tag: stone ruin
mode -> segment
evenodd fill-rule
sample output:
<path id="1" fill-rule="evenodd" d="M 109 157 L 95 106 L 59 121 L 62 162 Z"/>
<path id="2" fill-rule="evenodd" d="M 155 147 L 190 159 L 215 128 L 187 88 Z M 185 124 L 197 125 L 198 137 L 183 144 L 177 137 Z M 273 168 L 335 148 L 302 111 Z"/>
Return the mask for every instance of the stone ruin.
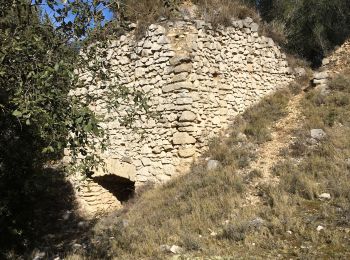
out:
<path id="1" fill-rule="evenodd" d="M 140 89 L 149 95 L 150 112 L 159 115 L 151 118 L 144 114 L 133 124 L 139 131 L 123 126 L 119 120 L 128 108 L 126 104 L 120 106 L 118 111 L 108 111 L 106 102 L 102 98 L 89 107 L 104 118 L 103 126 L 110 136 L 110 145 L 102 155 L 107 165 L 107 172 L 98 171 L 93 177 L 82 182 L 81 189 L 77 192 L 77 196 L 85 212 L 93 214 L 109 211 L 120 207 L 122 200 L 128 197 L 128 190 L 148 182 L 162 183 L 181 173 L 188 171 L 191 163 L 207 149 L 209 140 L 231 124 L 234 117 L 241 113 L 267 95 L 289 84 L 295 78 L 280 47 L 271 39 L 258 34 L 258 26 L 250 17 L 243 20 L 234 20 L 231 27 L 213 29 L 211 25 L 202 20 L 165 22 L 151 25 L 142 40 L 135 40 L 132 32 L 108 43 L 104 50 L 107 52 L 106 62 L 110 65 L 110 78 L 102 84 L 93 79 L 89 70 L 80 70 L 80 80 L 84 87 L 74 90 L 70 94 L 82 98 L 88 94 L 100 97 L 104 95 L 104 85 L 117 83 L 128 88 Z"/>

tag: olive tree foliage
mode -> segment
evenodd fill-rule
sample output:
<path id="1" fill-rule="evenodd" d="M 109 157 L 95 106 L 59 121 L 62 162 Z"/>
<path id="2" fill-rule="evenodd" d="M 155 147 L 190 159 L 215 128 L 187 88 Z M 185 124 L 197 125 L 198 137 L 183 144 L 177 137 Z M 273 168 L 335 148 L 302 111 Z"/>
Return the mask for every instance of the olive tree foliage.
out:
<path id="1" fill-rule="evenodd" d="M 349 0 L 259 0 L 257 6 L 262 18 L 268 22 L 275 22 L 283 24 L 285 29 L 285 34 L 287 39 L 286 46 L 291 52 L 296 53 L 312 62 L 315 66 L 319 65 L 324 56 L 337 45 L 341 45 L 350 34 L 350 4 Z"/>
<path id="2" fill-rule="evenodd" d="M 89 108 L 89 104 L 95 97 L 88 97 L 82 101 L 68 94 L 72 89 L 80 87 L 77 72 L 79 68 L 88 67 L 95 81 L 105 81 L 108 77 L 108 65 L 104 56 L 103 43 L 84 45 L 91 32 L 102 28 L 104 21 L 103 11 L 110 3 L 106 0 L 0 0 L 0 234 L 0 252 L 3 245 L 11 242 L 13 237 L 23 242 L 24 230 L 28 229 L 30 215 L 25 209 L 33 198 L 37 186 L 33 180 L 49 162 L 61 158 L 64 148 L 69 148 L 73 159 L 72 164 L 74 170 L 88 172 L 102 161 L 96 152 L 104 149 L 107 137 L 100 125 L 100 120 Z M 132 103 L 134 109 L 129 110 L 129 115 L 135 115 L 137 110 L 147 109 L 146 97 L 140 92 L 116 86 L 109 86 L 107 98 L 111 108 L 117 108 L 121 100 Z M 42 10 L 44 6 L 51 11 L 52 16 L 48 17 Z M 131 122 L 129 117 L 126 121 Z"/>
<path id="3" fill-rule="evenodd" d="M 0 110 L 3 118 L 12 118 L 22 131 L 24 128 L 35 129 L 35 133 L 42 142 L 41 157 L 45 158 L 59 154 L 68 144 L 73 156 L 84 155 L 85 166 L 90 166 L 87 161 L 94 161 L 94 153 L 87 156 L 89 151 L 95 150 L 96 143 L 92 143 L 90 137 L 104 138 L 104 134 L 98 123 L 98 119 L 88 107 L 95 97 L 89 96 L 82 101 L 68 95 L 70 90 L 79 87 L 78 74 L 79 69 L 87 69 L 92 75 L 94 83 L 106 81 L 109 76 L 109 65 L 105 58 L 107 54 L 106 50 L 107 44 L 90 36 L 101 28 L 104 21 L 103 9 L 109 8 L 110 4 L 109 0 L 86 0 L 82 1 L 48 0 L 1 0 L 0 13 L 1 32 L 0 37 L 0 81 L 1 87 L 0 98 Z M 106 84 L 109 90 L 104 98 L 108 103 L 110 108 L 117 108 L 121 99 L 132 103 L 128 116 L 136 115 L 136 109 L 148 109 L 144 93 L 135 89 L 131 90 L 115 85 Z M 50 19 L 41 13 L 40 5 L 51 9 L 53 15 Z M 100 149 L 104 143 L 102 138 L 98 144 Z M 122 121 L 132 122 L 130 117 Z M 89 39 L 89 45 L 84 44 Z"/>

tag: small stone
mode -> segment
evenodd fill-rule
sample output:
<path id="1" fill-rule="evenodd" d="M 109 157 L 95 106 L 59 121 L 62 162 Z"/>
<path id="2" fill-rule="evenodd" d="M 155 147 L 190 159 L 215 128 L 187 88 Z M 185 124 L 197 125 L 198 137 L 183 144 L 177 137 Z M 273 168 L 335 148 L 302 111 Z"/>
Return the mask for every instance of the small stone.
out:
<path id="1" fill-rule="evenodd" d="M 128 220 L 124 219 L 123 218 L 121 225 L 122 223 L 122 227 L 125 228 L 129 226 L 129 224 Z"/>
<path id="2" fill-rule="evenodd" d="M 177 83 L 165 85 L 162 89 L 163 93 L 174 92 L 172 91 L 182 90 L 186 89 L 191 90 L 194 88 L 193 84 L 189 82 L 179 82 Z"/>
<path id="3" fill-rule="evenodd" d="M 243 26 L 243 21 L 241 20 L 236 20 L 238 21 L 234 21 L 233 20 L 232 25 L 237 28 L 242 29 L 244 25 Z"/>
<path id="4" fill-rule="evenodd" d="M 242 142 L 247 141 L 247 137 L 243 132 L 242 134 L 241 132 L 237 134 L 237 137 L 236 137 L 238 141 Z"/>
<path id="5" fill-rule="evenodd" d="M 220 166 L 221 168 L 221 163 L 219 161 L 215 160 L 209 160 L 207 164 L 207 170 L 212 171 L 218 169 Z"/>
<path id="6" fill-rule="evenodd" d="M 323 193 L 319 195 L 318 198 L 322 200 L 330 200 L 331 199 L 331 195 L 328 193 Z"/>
<path id="7" fill-rule="evenodd" d="M 187 62 L 185 63 L 187 63 L 191 61 L 191 57 L 187 54 L 181 54 L 183 55 L 178 55 L 173 57 L 169 60 L 170 64 L 170 65 L 175 66 L 179 65 L 179 64 Z"/>
<path id="8" fill-rule="evenodd" d="M 188 105 L 193 103 L 193 99 L 190 97 L 186 97 L 182 98 L 177 98 L 175 104 L 178 105 Z"/>
<path id="9" fill-rule="evenodd" d="M 188 144 L 192 144 L 196 143 L 196 139 L 188 134 L 189 133 L 183 132 L 178 132 L 173 135 L 173 144 L 178 145 Z"/>
<path id="10" fill-rule="evenodd" d="M 320 225 L 319 225 L 316 230 L 319 232 L 325 229 L 324 228 L 324 227 Z"/>
<path id="11" fill-rule="evenodd" d="M 175 74 L 182 73 L 182 72 L 186 72 L 190 73 L 191 72 L 193 68 L 191 63 L 184 63 L 186 64 L 181 64 L 175 67 L 173 71 L 174 71 Z"/>
<path id="12" fill-rule="evenodd" d="M 322 85 L 322 84 L 326 85 L 328 81 L 327 79 L 314 79 L 313 82 L 315 85 Z"/>
<path id="13" fill-rule="evenodd" d="M 161 36 L 160 36 L 157 42 L 157 43 L 161 45 L 168 44 L 169 43 L 169 39 L 165 36 L 163 35 Z"/>
<path id="14" fill-rule="evenodd" d="M 328 135 L 323 131 L 325 130 L 319 129 L 313 129 L 309 132 L 311 132 L 311 138 L 313 138 L 317 140 L 321 140 L 325 138 Z"/>
<path id="15" fill-rule="evenodd" d="M 213 126 L 214 125 L 218 125 L 222 122 L 221 121 L 220 117 L 216 116 L 212 119 Z"/>
<path id="16" fill-rule="evenodd" d="M 184 250 L 180 247 L 176 245 L 172 245 L 170 249 L 170 252 L 174 254 L 181 254 L 183 251 Z"/>
<path id="17" fill-rule="evenodd" d="M 298 67 L 294 69 L 295 73 L 298 77 L 301 77 L 306 75 L 306 70 L 305 69 L 301 67 Z"/>
<path id="18" fill-rule="evenodd" d="M 45 252 L 37 252 L 34 257 L 33 260 L 39 260 L 44 259 L 46 255 Z"/>
<path id="19" fill-rule="evenodd" d="M 170 248 L 170 246 L 168 245 L 161 245 L 160 248 L 161 251 L 164 252 L 169 252 Z"/>
<path id="20" fill-rule="evenodd" d="M 183 111 L 179 119 L 180 122 L 191 122 L 195 121 L 196 117 L 196 114 L 190 111 Z"/>
<path id="21" fill-rule="evenodd" d="M 214 237 L 218 235 L 217 232 L 213 231 L 210 233 L 210 236 L 214 236 Z"/>
<path id="22" fill-rule="evenodd" d="M 153 43 L 151 47 L 151 50 L 154 51 L 158 51 L 162 49 L 162 45 L 155 43 Z"/>
<path id="23" fill-rule="evenodd" d="M 252 23 L 250 26 L 252 32 L 257 32 L 259 27 L 260 26 L 256 23 Z"/>
<path id="24" fill-rule="evenodd" d="M 150 166 L 151 164 L 151 160 L 148 158 L 141 158 L 141 163 L 142 161 L 143 166 Z"/>
<path id="25" fill-rule="evenodd" d="M 187 158 L 192 157 L 195 153 L 195 148 L 191 147 L 192 148 L 180 148 L 178 152 L 179 156 L 183 158 Z"/>
<path id="26" fill-rule="evenodd" d="M 184 251 L 183 250 L 181 247 L 174 245 L 170 246 L 168 245 L 161 245 L 160 248 L 161 251 L 175 254 L 180 254 Z"/>
<path id="27" fill-rule="evenodd" d="M 314 73 L 314 79 L 319 80 L 323 79 L 327 79 L 328 78 L 328 74 L 325 70 L 325 72 L 318 72 Z"/>
<path id="28" fill-rule="evenodd" d="M 327 84 L 327 82 L 326 82 L 319 84 L 316 88 L 315 86 L 315 90 L 319 91 L 321 95 L 328 95 L 330 92 L 330 90 Z"/>
<path id="29" fill-rule="evenodd" d="M 160 174 L 162 175 L 157 175 L 156 177 L 160 183 L 164 183 L 168 182 L 171 178 L 171 177 L 170 175 Z"/>
<path id="30" fill-rule="evenodd" d="M 348 167 L 349 166 L 350 168 L 350 158 L 346 159 L 345 161 Z"/>
<path id="31" fill-rule="evenodd" d="M 150 49 L 152 46 L 152 42 L 148 40 L 146 40 L 143 45 L 143 48 L 146 49 Z"/>
<path id="32" fill-rule="evenodd" d="M 79 249 L 83 247 L 81 244 L 75 243 L 73 245 L 74 250 L 75 249 Z"/>
<path id="33" fill-rule="evenodd" d="M 262 218 L 259 217 L 249 222 L 249 226 L 252 227 L 256 228 L 260 228 L 265 222 Z"/>
<path id="34" fill-rule="evenodd" d="M 174 75 L 171 81 L 171 82 L 175 83 L 177 82 L 186 81 L 188 78 L 188 73 L 184 72 L 185 73 L 182 73 Z"/>
<path id="35" fill-rule="evenodd" d="M 287 233 L 291 235 L 292 233 L 292 231 L 288 230 Z"/>
<path id="36" fill-rule="evenodd" d="M 322 61 L 322 65 L 324 66 L 329 64 L 330 62 L 329 58 L 324 58 Z"/>
<path id="37" fill-rule="evenodd" d="M 157 146 L 153 148 L 152 152 L 155 154 L 160 154 L 162 151 L 160 147 L 158 146 Z"/>
<path id="38" fill-rule="evenodd" d="M 88 227 L 88 223 L 84 221 L 80 221 L 77 225 L 79 229 L 80 228 L 82 229 Z"/>
<path id="39" fill-rule="evenodd" d="M 142 77 L 145 73 L 144 69 L 142 68 L 136 68 L 135 71 L 135 77 L 137 78 Z"/>
<path id="40" fill-rule="evenodd" d="M 205 26 L 205 21 L 201 20 L 196 20 L 195 23 L 196 29 L 198 29 L 198 30 L 203 28 L 204 24 Z"/>
<path id="41" fill-rule="evenodd" d="M 135 29 L 137 26 L 137 24 L 135 23 L 130 23 L 128 27 L 131 29 Z"/>
<path id="42" fill-rule="evenodd" d="M 63 214 L 63 218 L 62 216 L 63 220 L 67 221 L 71 216 L 72 214 L 72 212 L 68 210 Z"/>
<path id="43" fill-rule="evenodd" d="M 246 27 L 250 27 L 251 23 L 252 25 L 253 19 L 249 17 L 247 17 L 247 18 L 243 20 L 243 25 Z"/>
<path id="44" fill-rule="evenodd" d="M 172 176 L 176 173 L 176 169 L 174 165 L 170 164 L 163 164 L 163 169 L 165 174 L 161 174 L 160 176 Z M 170 161 L 171 163 L 171 160 Z"/>
<path id="45" fill-rule="evenodd" d="M 133 162 L 132 158 L 125 156 L 123 157 L 122 157 L 121 161 L 127 163 L 132 164 Z"/>

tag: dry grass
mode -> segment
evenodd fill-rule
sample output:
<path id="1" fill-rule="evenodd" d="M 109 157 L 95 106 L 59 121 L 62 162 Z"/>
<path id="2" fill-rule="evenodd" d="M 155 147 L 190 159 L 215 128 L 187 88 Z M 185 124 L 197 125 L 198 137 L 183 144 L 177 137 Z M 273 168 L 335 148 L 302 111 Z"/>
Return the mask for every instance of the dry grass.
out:
<path id="1" fill-rule="evenodd" d="M 255 143 L 260 144 L 265 142 L 271 140 L 271 130 L 270 128 L 274 122 L 286 115 L 287 113 L 286 107 L 292 95 L 290 89 L 285 89 L 277 92 L 273 95 L 263 99 L 259 104 L 249 109 L 244 113 L 243 117 L 246 122 L 248 122 L 243 132 L 247 135 L 248 139 Z"/>
<path id="2" fill-rule="evenodd" d="M 257 21 L 259 20 L 258 14 L 254 8 L 247 5 L 241 0 L 194 0 L 193 3 L 199 7 L 199 13 L 206 21 L 211 23 L 215 28 L 219 25 L 228 26 L 232 25 L 232 19 L 234 18 L 243 19 L 247 17 L 250 17 Z"/>
<path id="3" fill-rule="evenodd" d="M 176 8 L 178 4 L 176 0 L 170 0 L 168 5 L 165 4 L 165 1 L 161 0 L 127 0 L 122 4 L 121 9 L 126 20 L 137 23 L 135 34 L 137 38 L 141 38 L 144 34 L 149 26 L 150 25 L 159 21 L 160 17 L 161 18 L 171 19 L 176 17 Z"/>
<path id="4" fill-rule="evenodd" d="M 269 23 L 265 22 L 261 22 L 261 26 L 259 28 L 259 34 L 271 38 L 280 45 L 282 46 L 286 44 L 287 43 L 287 39 L 285 33 L 285 25 L 277 21 L 273 21 Z"/>

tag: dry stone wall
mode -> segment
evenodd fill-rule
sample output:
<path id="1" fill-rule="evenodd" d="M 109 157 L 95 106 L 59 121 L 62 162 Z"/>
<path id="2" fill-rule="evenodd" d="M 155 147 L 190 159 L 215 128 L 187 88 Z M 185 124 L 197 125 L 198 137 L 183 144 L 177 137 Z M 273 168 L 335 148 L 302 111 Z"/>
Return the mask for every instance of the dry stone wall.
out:
<path id="1" fill-rule="evenodd" d="M 284 55 L 272 39 L 258 35 L 258 26 L 251 18 L 246 19 L 233 21 L 233 27 L 213 29 L 211 25 L 201 20 L 167 22 L 150 26 L 145 37 L 138 41 L 134 40 L 131 33 L 111 42 L 105 50 L 107 54 L 107 61 L 110 66 L 110 78 L 102 84 L 93 80 L 88 70 L 81 72 L 80 77 L 84 87 L 75 90 L 71 94 L 82 98 L 88 94 L 98 96 L 104 94 L 103 85 L 117 83 L 131 89 L 139 89 L 145 92 L 150 98 L 149 102 L 151 114 L 157 115 L 149 118 L 144 114 L 134 123 L 134 127 L 143 131 L 139 131 L 120 125 L 119 118 L 126 114 L 127 105 L 121 105 L 117 111 L 108 111 L 106 102 L 101 100 L 89 106 L 106 119 L 103 125 L 110 135 L 110 144 L 103 156 L 109 166 L 108 174 L 116 174 L 133 180 L 137 185 L 147 182 L 162 183 L 177 174 L 186 171 L 193 160 L 205 150 L 209 140 L 229 125 L 234 117 L 270 93 L 289 84 L 294 77 Z"/>

